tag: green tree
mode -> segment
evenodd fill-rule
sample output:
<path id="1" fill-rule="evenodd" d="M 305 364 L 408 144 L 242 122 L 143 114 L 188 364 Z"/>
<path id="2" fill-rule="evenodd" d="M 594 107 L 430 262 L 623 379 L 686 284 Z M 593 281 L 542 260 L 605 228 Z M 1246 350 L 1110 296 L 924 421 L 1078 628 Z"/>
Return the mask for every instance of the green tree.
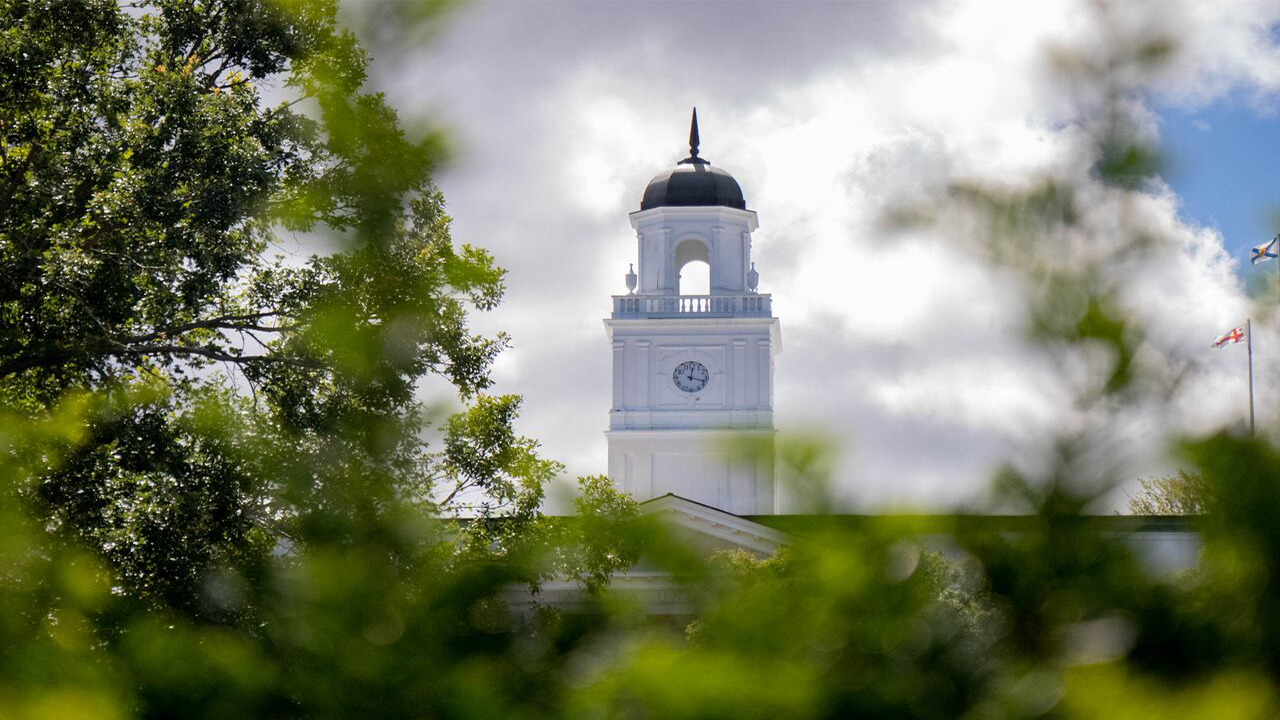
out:
<path id="1" fill-rule="evenodd" d="M 632 550 L 600 539 L 634 515 L 634 505 L 598 479 L 584 481 L 583 524 L 557 522 L 539 515 L 545 483 L 562 470 L 513 429 L 519 398 L 487 395 L 489 365 L 506 340 L 469 331 L 467 312 L 490 309 L 501 299 L 504 273 L 483 250 L 452 244 L 442 198 L 429 179 L 439 140 L 409 140 L 381 96 L 363 89 L 366 56 L 335 20 L 335 3 L 260 0 L 4 2 L 0 6 L 0 314 L 0 711 L 4 717 L 301 717 L 406 716 L 423 710 L 527 716 L 559 695 L 552 677 L 564 667 L 556 647 L 524 651 L 500 594 L 558 572 L 598 582 L 635 559 Z M 467 407 L 441 422 L 444 437 L 432 448 L 422 438 L 432 414 L 414 398 L 418 382 L 432 373 L 450 381 Z M 267 257 L 281 232 L 327 232 L 337 251 L 295 263 Z"/>
<path id="2" fill-rule="evenodd" d="M 406 497 L 442 514 L 470 510 L 529 516 L 538 511 L 545 483 L 562 469 L 511 430 L 519 399 L 484 396 L 490 363 L 506 341 L 469 332 L 467 310 L 490 310 L 502 298 L 504 273 L 482 249 L 452 244 L 442 198 L 429 174 L 439 155 L 438 138 L 409 139 L 381 95 L 363 90 L 367 56 L 335 19 L 335 1 L 169 0 L 125 6 L 108 0 L 53 2 L 6 0 L 0 4 L 0 327 L 0 400 L 32 420 L 52 411 L 71 392 L 97 392 L 113 398 L 99 415 L 86 416 L 87 434 L 59 464 L 37 469 L 24 495 L 58 531 L 100 550 L 130 593 L 198 613 L 200 579 L 215 565 L 299 538 L 308 512 L 355 512 Z M 420 379 L 433 374 L 446 378 L 471 407 L 446 424 L 442 451 L 431 451 L 422 440 L 426 412 L 414 395 Z M 338 252 L 290 263 L 268 256 L 281 231 L 327 232 L 339 242 Z"/>
<path id="3" fill-rule="evenodd" d="M 1139 492 L 1128 500 L 1129 510 L 1133 515 L 1201 515 L 1208 511 L 1212 483 L 1202 474 L 1189 472 L 1179 469 L 1175 475 L 1146 478 L 1139 479 Z"/>
<path id="4" fill-rule="evenodd" d="M 1183 444 L 1206 481 L 1203 567 L 1179 580 L 1146 573 L 1128 544 L 1086 512 L 1116 486 L 1114 412 L 1167 395 L 1139 350 L 1141 326 L 1117 299 L 1125 268 L 1112 266 L 1159 245 L 1102 208 L 1127 205 L 1156 164 L 1132 125 L 1133 83 L 1170 52 L 1167 39 L 1120 33 L 1100 7 L 1102 47 L 1056 56 L 1081 86 L 1099 89 L 1080 124 L 1092 170 L 1021 189 L 957 185 L 932 209 L 935 219 L 963 218 L 979 231 L 969 249 L 1024 283 L 1030 343 L 1060 365 L 1082 417 L 1046 440 L 1044 461 L 1000 472 L 991 509 L 1019 517 L 959 516 L 937 518 L 833 516 L 827 456 L 814 441 L 777 448 L 812 508 L 785 551 L 764 560 L 735 553 L 707 558 L 644 522 L 604 478 L 585 478 L 576 520 L 557 522 L 536 513 L 544 479 L 557 470 L 511 429 L 518 400 L 483 395 L 487 357 L 502 341 L 470 337 L 463 310 L 496 302 L 501 276 L 480 252 L 452 249 L 437 193 L 396 179 L 404 168 L 360 164 L 379 147 L 403 146 L 386 109 L 347 125 L 370 101 L 352 89 L 353 67 L 301 48 L 347 47 L 328 7 L 249 3 L 161 4 L 126 13 L 107 3 L 7 3 L 1 40 L 6 68 L 36 57 L 50 67 L 18 69 L 32 85 L 0 121 L 33 126 L 3 146 L 18 164 L 71 166 L 94 155 L 72 143 L 41 151 L 102 93 L 73 90 L 84 76 L 109 89 L 184 69 L 191 53 L 169 50 L 168 36 L 223 38 L 248 75 L 272 66 L 315 100 L 316 115 L 296 116 L 315 163 L 286 158 L 241 229 L 264 234 L 278 221 L 332 223 L 350 234 L 344 251 L 294 268 L 262 262 L 256 247 L 206 283 L 234 309 L 201 299 L 200 254 L 180 250 L 185 224 L 149 223 L 144 207 L 124 226 L 84 230 L 71 215 L 36 232 L 5 215 L 4 248 L 25 280 L 5 290 L 5 406 L 0 415 L 0 716 L 20 718 L 587 718 L 1273 718 L 1280 706 L 1280 527 L 1280 454 L 1267 441 L 1224 434 Z M 413 379 L 433 371 L 451 378 L 470 402 L 435 448 L 422 445 Z M 639 559 L 640 570 L 662 570 L 682 586 L 683 616 L 657 621 L 604 582 Z M 511 592 L 551 574 L 578 577 L 588 589 L 577 612 L 512 612 Z M 5 164 L 7 186 L 30 207 L 57 213 L 79 184 L 48 190 L 43 176 Z M 139 247 L 142 269 L 93 249 L 116 233 L 171 253 Z M 200 319 L 247 323 L 242 308 L 273 308 L 253 325 L 187 327 Z M 79 125 L 86 138 L 114 127 L 105 115 Z M 180 79 L 176 90 L 135 96 L 155 104 L 191 88 Z M 144 175 L 179 145 L 165 143 L 140 172 Z M 475 512 L 467 522 L 436 517 L 449 509 Z M 145 58 L 115 71 L 101 58 Z M 120 317 L 87 314 L 117 303 Z M 1119 233 L 1118 248 L 1095 244 Z"/>

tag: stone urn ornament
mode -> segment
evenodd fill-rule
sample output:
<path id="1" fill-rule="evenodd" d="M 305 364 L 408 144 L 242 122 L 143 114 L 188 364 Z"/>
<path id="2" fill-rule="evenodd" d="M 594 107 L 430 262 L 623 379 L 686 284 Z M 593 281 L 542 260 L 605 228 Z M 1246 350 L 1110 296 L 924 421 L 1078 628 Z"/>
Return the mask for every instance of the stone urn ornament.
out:
<path id="1" fill-rule="evenodd" d="M 629 263 L 629 270 L 625 277 L 625 281 L 629 292 L 633 294 L 637 285 L 638 278 L 634 271 L 634 265 Z"/>

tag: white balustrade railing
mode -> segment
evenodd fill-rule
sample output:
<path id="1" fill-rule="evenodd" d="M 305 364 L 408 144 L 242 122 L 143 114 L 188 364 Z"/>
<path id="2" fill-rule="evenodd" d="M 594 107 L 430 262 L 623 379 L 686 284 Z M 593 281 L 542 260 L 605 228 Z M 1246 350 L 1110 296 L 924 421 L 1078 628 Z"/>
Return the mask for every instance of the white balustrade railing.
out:
<path id="1" fill-rule="evenodd" d="M 771 296 L 767 294 L 753 294 L 720 295 L 645 296 L 641 295 L 613 296 L 613 314 L 614 318 L 629 317 L 741 316 L 771 316 Z"/>

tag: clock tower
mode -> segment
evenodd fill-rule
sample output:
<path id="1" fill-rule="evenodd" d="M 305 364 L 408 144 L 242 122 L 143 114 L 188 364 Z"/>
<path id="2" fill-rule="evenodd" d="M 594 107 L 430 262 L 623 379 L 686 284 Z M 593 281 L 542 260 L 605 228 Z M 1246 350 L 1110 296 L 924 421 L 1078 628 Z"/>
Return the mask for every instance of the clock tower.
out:
<path id="1" fill-rule="evenodd" d="M 629 294 L 613 296 L 613 313 L 604 323 L 612 345 L 613 381 L 608 440 L 610 477 L 624 490 L 641 502 L 670 493 L 738 515 L 775 513 L 776 496 L 773 466 L 768 454 L 734 452 L 733 444 L 744 439 L 773 442 L 773 358 L 781 349 L 779 321 L 772 316 L 770 295 L 757 292 L 759 276 L 750 259 L 752 233 L 758 226 L 756 213 L 748 209 L 740 187 L 733 177 L 699 157 L 699 137 L 695 109 L 690 134 L 690 154 L 674 168 L 655 177 L 646 187 L 639 211 L 629 215 L 639 243 L 637 261 L 625 277 Z M 681 270 L 696 260 L 710 267 L 710 287 L 707 295 L 681 294 Z"/>

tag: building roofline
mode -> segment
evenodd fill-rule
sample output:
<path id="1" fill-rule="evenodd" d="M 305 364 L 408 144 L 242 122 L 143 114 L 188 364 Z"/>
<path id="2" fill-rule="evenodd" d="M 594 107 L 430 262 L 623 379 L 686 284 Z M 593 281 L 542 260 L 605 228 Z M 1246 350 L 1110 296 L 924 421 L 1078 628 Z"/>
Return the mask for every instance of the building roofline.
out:
<path id="1" fill-rule="evenodd" d="M 894 529 L 926 534 L 970 531 L 983 532 L 1025 532 L 1045 527 L 1049 518 L 1039 515 L 987 514 L 963 512 L 951 514 L 915 514 L 907 513 L 885 514 L 804 514 L 746 515 L 744 519 L 797 536 L 802 536 L 826 529 Z M 1194 532 L 1198 530 L 1201 518 L 1197 516 L 1084 515 L 1063 519 L 1067 521 L 1074 520 L 1103 532 L 1130 533 L 1155 532 Z"/>

